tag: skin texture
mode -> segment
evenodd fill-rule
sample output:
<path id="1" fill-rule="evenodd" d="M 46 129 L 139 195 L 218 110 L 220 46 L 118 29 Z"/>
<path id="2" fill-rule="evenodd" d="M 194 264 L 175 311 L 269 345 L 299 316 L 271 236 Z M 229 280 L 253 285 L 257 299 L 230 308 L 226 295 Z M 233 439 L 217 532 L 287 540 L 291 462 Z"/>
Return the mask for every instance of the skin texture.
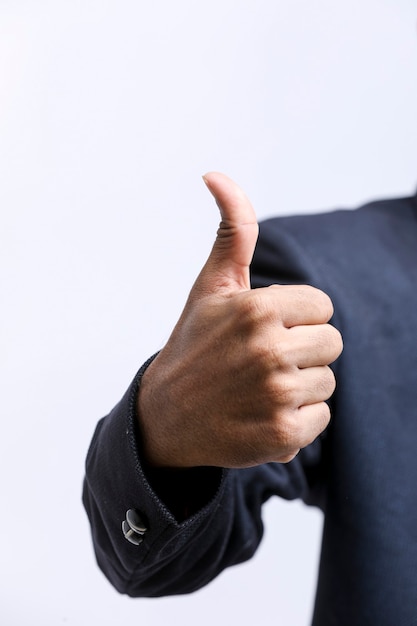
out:
<path id="1" fill-rule="evenodd" d="M 258 235 L 258 227 L 254 211 L 247 197 L 235 183 L 222 174 L 212 172 L 203 177 L 220 210 L 221 221 L 212 251 L 192 289 L 182 314 L 168 342 L 144 374 L 138 399 L 138 416 L 146 459 L 152 466 L 177 468 L 208 466 L 241 468 L 268 462 L 288 462 L 326 428 L 331 417 L 326 402 L 336 388 L 334 376 L 329 366 L 342 352 L 342 340 L 339 332 L 328 323 L 333 313 L 332 302 L 326 294 L 310 286 L 278 285 L 254 290 L 250 288 L 249 269 Z"/>

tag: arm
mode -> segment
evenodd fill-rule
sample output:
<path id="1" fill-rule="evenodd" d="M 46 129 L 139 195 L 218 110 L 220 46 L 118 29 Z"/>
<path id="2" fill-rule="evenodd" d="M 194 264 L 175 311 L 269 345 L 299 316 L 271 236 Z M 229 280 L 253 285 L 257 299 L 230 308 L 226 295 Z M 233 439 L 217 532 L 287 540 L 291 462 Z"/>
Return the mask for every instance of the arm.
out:
<path id="1" fill-rule="evenodd" d="M 321 460 L 321 439 L 317 440 L 303 451 L 289 464 L 269 464 L 241 470 L 210 468 L 187 470 L 196 479 L 187 481 L 168 470 L 164 470 L 176 500 L 191 502 L 194 512 L 185 519 L 175 515 L 159 491 L 150 484 L 149 472 L 141 452 L 140 434 L 137 430 L 136 399 L 141 370 L 121 401 L 108 416 L 99 422 L 87 458 L 83 500 L 90 520 L 95 551 L 99 566 L 116 589 L 131 596 L 158 596 L 189 593 L 206 584 L 227 567 L 249 559 L 257 549 L 263 533 L 261 514 L 262 504 L 275 493 L 287 499 L 302 498 L 311 502 L 311 488 L 308 475 L 316 472 Z M 122 523 L 131 507 L 139 511 L 148 529 L 141 544 L 136 546 L 125 540 L 122 530 Z"/>
<path id="2" fill-rule="evenodd" d="M 189 592 L 208 582 L 225 567 L 251 557 L 262 535 L 261 504 L 274 492 L 290 498 L 302 495 L 308 489 L 299 461 L 282 466 L 313 441 L 328 423 L 329 411 L 325 401 L 334 389 L 334 377 L 327 366 L 341 352 L 340 336 L 327 322 L 333 311 L 328 296 L 310 287 L 282 286 L 250 290 L 249 267 L 257 235 L 257 225 L 250 202 L 232 182 L 220 175 L 212 175 L 206 180 L 222 212 L 222 222 L 213 251 L 195 284 L 182 315 L 168 343 L 154 361 L 141 371 L 124 399 L 98 427 L 87 461 L 87 475 L 84 498 L 92 525 L 97 557 L 102 568 L 118 590 L 134 595 L 158 595 Z M 164 467 L 176 493 L 184 483 L 191 492 L 192 515 L 173 515 L 172 505 L 169 509 L 153 489 Z M 126 541 L 120 527 L 130 507 L 140 512 L 148 529 L 137 547 Z M 301 453 L 305 464 L 316 462 L 319 442 Z M 174 468 L 198 468 L 185 470 L 189 478 L 176 481 Z M 199 500 L 197 488 L 201 482 L 202 495 Z"/>

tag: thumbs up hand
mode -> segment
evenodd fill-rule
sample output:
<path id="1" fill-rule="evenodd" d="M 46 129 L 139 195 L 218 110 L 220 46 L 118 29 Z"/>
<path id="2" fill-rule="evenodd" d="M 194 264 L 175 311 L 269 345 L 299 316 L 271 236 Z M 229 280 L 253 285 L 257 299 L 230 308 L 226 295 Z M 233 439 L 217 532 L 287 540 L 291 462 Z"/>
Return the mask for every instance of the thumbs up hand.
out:
<path id="1" fill-rule="evenodd" d="M 268 462 L 287 462 L 325 430 L 330 418 L 329 409 L 325 402 L 333 393 L 335 386 L 334 375 L 328 366 L 343 351 L 340 333 L 328 323 L 334 310 L 327 294 L 310 286 L 280 285 L 250 290 L 249 269 L 258 234 L 256 216 L 248 199 L 238 186 L 221 173 L 209 173 L 204 178 L 220 209 L 221 221 L 212 251 L 192 289 L 182 314 L 166 345 L 144 374 L 138 399 L 138 415 L 145 454 L 149 463 L 163 467 L 217 466 L 242 468 Z"/>

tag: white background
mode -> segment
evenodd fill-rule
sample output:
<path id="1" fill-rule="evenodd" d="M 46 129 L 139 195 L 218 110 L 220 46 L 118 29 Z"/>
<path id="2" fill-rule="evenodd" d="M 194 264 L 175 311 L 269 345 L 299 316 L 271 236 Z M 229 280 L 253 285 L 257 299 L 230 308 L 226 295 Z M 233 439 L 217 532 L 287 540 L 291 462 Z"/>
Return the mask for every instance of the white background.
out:
<path id="1" fill-rule="evenodd" d="M 6 626 L 161 624 L 283 624 L 291 626 L 308 625 L 313 602 L 321 522 L 320 514 L 299 505 L 275 501 L 266 506 L 267 537 L 254 561 L 226 572 L 207 588 L 189 597 L 155 600 L 133 600 L 117 595 L 95 565 L 86 518 L 80 502 L 84 458 L 96 421 L 118 401 L 140 364 L 164 343 L 180 311 L 189 288 L 210 248 L 218 222 L 217 211 L 199 176 L 209 169 L 223 170 L 241 183 L 261 216 L 355 206 L 371 198 L 413 193 L 417 178 L 416 6 L 414 0 L 213 0 L 207 4 L 189 0 L 141 2 L 130 0 L 0 0 L 0 90 L 1 418 L 0 456 L 1 498 L 0 535 L 1 547 L 0 622 Z"/>

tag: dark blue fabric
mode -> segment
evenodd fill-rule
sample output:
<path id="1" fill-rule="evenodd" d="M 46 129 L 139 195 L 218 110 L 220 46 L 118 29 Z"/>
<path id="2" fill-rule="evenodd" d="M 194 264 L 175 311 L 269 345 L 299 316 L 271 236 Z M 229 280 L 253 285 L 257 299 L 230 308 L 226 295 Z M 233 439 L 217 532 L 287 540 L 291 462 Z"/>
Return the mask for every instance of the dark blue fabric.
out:
<path id="1" fill-rule="evenodd" d="M 261 233 L 252 268 L 253 287 L 280 282 L 308 283 L 319 287 L 331 295 L 335 308 L 333 323 L 342 331 L 346 348 L 335 366 L 338 385 L 331 402 L 333 417 L 329 429 L 287 465 L 274 464 L 243 470 L 208 470 L 203 481 L 188 481 L 188 500 L 195 495 L 206 504 L 190 517 L 180 522 L 158 494 L 157 482 L 140 460 L 140 435 L 136 428 L 135 401 L 141 371 L 119 405 L 99 424 L 88 455 L 84 501 L 90 519 L 97 559 L 105 574 L 119 591 L 135 596 L 152 596 L 190 592 L 207 583 L 225 567 L 251 557 L 262 538 L 261 507 L 269 497 L 300 498 L 323 509 L 326 518 L 313 626 L 417 626 L 417 302 L 417 198 L 375 202 L 356 211 L 340 211 L 319 215 L 272 219 L 261 224 Z M 124 538 L 120 525 L 128 508 L 137 508 L 146 518 L 150 529 L 140 547 L 131 545 Z M 172 489 L 182 499 L 181 479 L 172 478 Z"/>

